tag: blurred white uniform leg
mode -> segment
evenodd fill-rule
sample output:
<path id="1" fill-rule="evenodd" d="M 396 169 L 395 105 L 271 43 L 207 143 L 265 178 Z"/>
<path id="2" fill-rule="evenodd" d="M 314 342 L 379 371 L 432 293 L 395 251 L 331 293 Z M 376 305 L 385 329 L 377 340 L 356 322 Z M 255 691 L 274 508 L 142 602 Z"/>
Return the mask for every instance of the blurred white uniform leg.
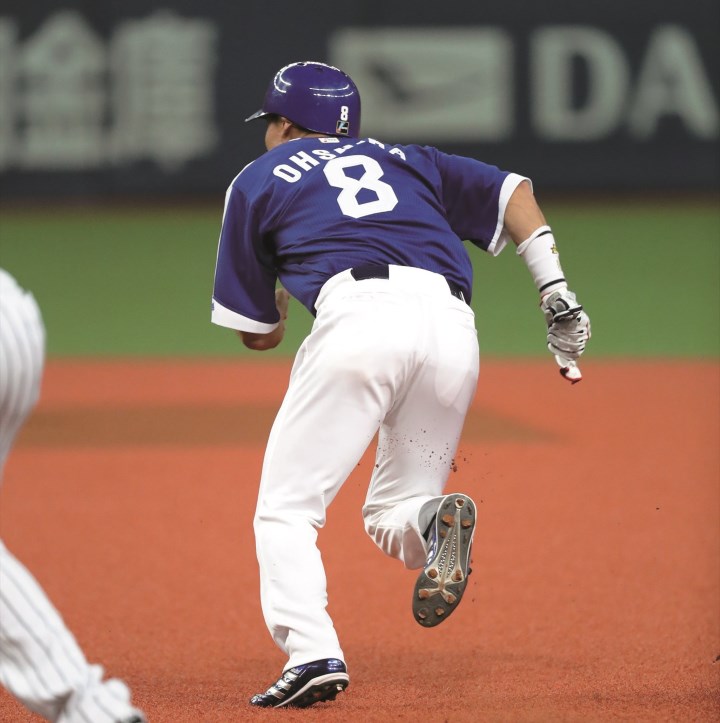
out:
<path id="1" fill-rule="evenodd" d="M 417 518 L 422 503 L 442 493 L 466 413 L 475 391 L 478 371 L 478 344 L 472 309 L 451 295 L 444 277 L 425 271 L 391 267 L 389 279 L 354 280 L 348 270 L 327 281 L 317 301 L 318 314 L 312 331 L 298 351 L 287 392 L 272 429 L 265 454 L 255 524 L 263 613 L 272 637 L 289 658 L 286 668 L 325 658 L 345 659 L 327 609 L 326 577 L 316 541 L 318 529 L 324 525 L 327 508 L 380 429 L 378 463 L 364 511 L 367 529 L 381 549 L 412 567 L 422 566 L 426 557 Z"/>
<path id="2" fill-rule="evenodd" d="M 0 541 L 0 683 L 29 709 L 52 721 L 60 723 L 112 723 L 130 719 L 140 713 L 129 704 L 130 694 L 125 684 L 117 680 L 102 681 L 103 671 L 100 666 L 88 664 L 74 637 L 35 579 Z M 0 476 L 17 433 L 37 402 L 44 365 L 45 331 L 40 312 L 34 297 L 20 288 L 12 276 L 0 268 Z"/>

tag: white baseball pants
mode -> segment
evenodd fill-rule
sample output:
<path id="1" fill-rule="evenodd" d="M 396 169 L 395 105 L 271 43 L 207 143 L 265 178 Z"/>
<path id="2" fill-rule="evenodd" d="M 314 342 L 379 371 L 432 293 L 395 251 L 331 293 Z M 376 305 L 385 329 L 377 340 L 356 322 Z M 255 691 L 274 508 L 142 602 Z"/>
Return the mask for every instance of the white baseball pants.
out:
<path id="1" fill-rule="evenodd" d="M 102 681 L 103 669 L 96 665 L 89 665 L 72 634 L 33 576 L 7 549 L 0 540 L 0 683 L 31 710 L 50 720 L 60 723 L 115 723 L 138 712 L 129 704 L 130 694 L 124 683 L 118 680 Z M 22 290 L 8 273 L 0 268 L 0 476 L 15 436 L 38 400 L 44 363 L 45 330 L 38 307 L 32 295 Z"/>
<path id="2" fill-rule="evenodd" d="M 411 568 L 423 567 L 426 552 L 422 533 L 428 521 L 418 522 L 418 511 L 427 500 L 441 496 L 455 455 L 464 420 L 476 389 L 479 366 L 478 344 L 473 312 L 467 304 L 452 295 L 443 276 L 419 269 L 391 266 L 388 279 L 355 280 L 348 270 L 333 277 L 323 287 L 316 303 L 317 317 L 311 332 L 299 350 L 290 377 L 289 387 L 271 431 L 265 455 L 254 524 L 260 573 L 262 610 L 271 635 L 288 657 L 288 667 L 324 658 L 344 658 L 333 624 L 327 612 L 326 578 L 316 541 L 318 528 L 324 525 L 328 506 L 378 433 L 376 462 L 363 511 L 366 531 L 383 551 Z"/>

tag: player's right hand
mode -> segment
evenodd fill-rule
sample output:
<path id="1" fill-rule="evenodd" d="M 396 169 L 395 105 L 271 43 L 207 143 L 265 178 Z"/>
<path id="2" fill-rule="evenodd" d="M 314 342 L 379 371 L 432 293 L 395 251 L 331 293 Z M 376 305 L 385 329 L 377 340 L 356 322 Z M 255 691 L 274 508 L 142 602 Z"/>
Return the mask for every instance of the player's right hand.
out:
<path id="1" fill-rule="evenodd" d="M 547 340 L 548 348 L 552 354 L 568 360 L 577 360 L 582 354 L 591 335 L 590 319 L 578 302 L 574 293 L 566 289 L 560 289 L 543 298 L 540 305 L 548 325 Z"/>

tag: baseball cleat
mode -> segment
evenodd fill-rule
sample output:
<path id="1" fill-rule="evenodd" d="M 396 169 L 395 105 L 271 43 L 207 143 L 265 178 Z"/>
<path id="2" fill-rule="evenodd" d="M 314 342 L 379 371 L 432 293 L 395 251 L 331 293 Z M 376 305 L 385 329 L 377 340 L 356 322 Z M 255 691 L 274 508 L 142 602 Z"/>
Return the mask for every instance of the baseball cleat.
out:
<path id="1" fill-rule="evenodd" d="M 413 592 L 412 611 L 417 622 L 424 627 L 433 627 L 444 621 L 457 607 L 465 590 L 470 569 L 470 556 L 476 518 L 476 507 L 471 498 L 462 494 L 452 494 L 444 497 L 439 505 L 428 534 L 428 552 L 426 564 L 418 578 Z"/>
<path id="2" fill-rule="evenodd" d="M 349 684 L 349 678 L 345 664 L 337 659 L 324 659 L 294 667 L 284 672 L 280 678 L 265 692 L 252 697 L 250 705 L 260 707 L 293 707 L 304 708 L 319 702 L 334 700 L 339 692 L 343 692 Z"/>

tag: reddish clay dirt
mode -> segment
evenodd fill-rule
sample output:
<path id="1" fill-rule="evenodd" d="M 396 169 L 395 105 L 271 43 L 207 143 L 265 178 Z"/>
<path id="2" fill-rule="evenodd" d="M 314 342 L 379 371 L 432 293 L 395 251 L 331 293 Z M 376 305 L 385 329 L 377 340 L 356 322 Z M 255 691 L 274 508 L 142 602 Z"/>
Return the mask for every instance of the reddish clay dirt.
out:
<path id="1" fill-rule="evenodd" d="M 409 598 L 415 575 L 378 551 L 364 534 L 360 510 L 373 460 L 367 455 L 335 501 L 320 539 L 329 579 L 330 606 L 347 655 L 352 685 L 336 702 L 301 711 L 259 711 L 248 708 L 247 699 L 275 679 L 285 662 L 266 631 L 261 617 L 251 524 L 264 441 L 287 382 L 288 362 L 54 362 L 47 369 L 42 401 L 10 457 L 1 494 L 0 531 L 6 544 L 38 577 L 93 662 L 102 662 L 109 674 L 125 678 L 152 723 L 208 723 L 246 720 L 451 721 L 712 721 L 720 719 L 720 367 L 715 362 L 586 362 L 586 379 L 574 388 L 561 380 L 550 361 L 483 364 L 481 383 L 447 489 L 471 493 L 480 507 L 472 576 L 463 604 L 446 624 L 427 631 L 412 621 Z M 0 690 L 0 721 L 37 720 Z"/>

